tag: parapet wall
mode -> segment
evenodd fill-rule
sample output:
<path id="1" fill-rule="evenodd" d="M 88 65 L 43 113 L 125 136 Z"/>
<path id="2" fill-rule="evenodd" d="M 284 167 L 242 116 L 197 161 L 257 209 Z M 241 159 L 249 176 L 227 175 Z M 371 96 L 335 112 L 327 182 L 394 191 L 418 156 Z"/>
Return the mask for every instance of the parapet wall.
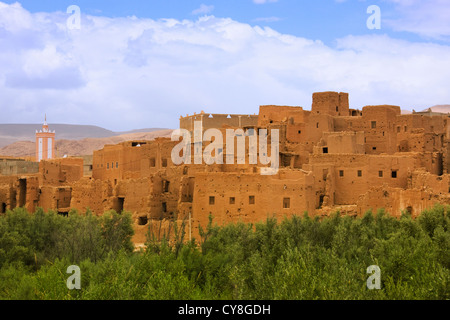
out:
<path id="1" fill-rule="evenodd" d="M 348 93 L 328 92 L 319 92 L 313 94 L 313 101 L 312 105 L 311 112 L 315 114 L 328 114 L 334 116 L 349 116 L 349 98 Z"/>
<path id="2" fill-rule="evenodd" d="M 245 127 L 252 127 L 258 125 L 258 115 L 238 114 L 217 114 L 202 113 L 184 117 L 180 117 L 180 128 L 190 131 L 194 131 L 194 121 L 201 121 L 202 123 L 203 131 L 211 128 L 216 128 L 218 129 L 224 126 L 240 128 Z"/>

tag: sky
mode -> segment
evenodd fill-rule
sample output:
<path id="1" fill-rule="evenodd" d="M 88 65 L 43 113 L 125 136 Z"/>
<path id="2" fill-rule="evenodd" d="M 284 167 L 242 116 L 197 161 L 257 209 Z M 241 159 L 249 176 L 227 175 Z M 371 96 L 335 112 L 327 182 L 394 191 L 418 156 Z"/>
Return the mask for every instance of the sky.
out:
<path id="1" fill-rule="evenodd" d="M 348 92 L 350 96 L 350 108 L 361 109 L 366 105 L 390 104 L 399 106 L 403 109 L 420 111 L 434 105 L 450 103 L 450 1 L 446 0 L 224 0 L 220 1 L 172 0 L 126 1 L 104 0 L 32 0 L 12 1 L 0 0 L 0 123 L 42 123 L 45 113 L 49 123 L 97 125 L 115 131 L 124 131 L 142 128 L 178 128 L 179 117 L 196 112 L 258 114 L 260 105 L 291 105 L 310 110 L 313 92 L 329 91 Z M 370 26 L 379 21 L 379 29 Z M 370 10 L 374 5 L 380 12 Z"/>

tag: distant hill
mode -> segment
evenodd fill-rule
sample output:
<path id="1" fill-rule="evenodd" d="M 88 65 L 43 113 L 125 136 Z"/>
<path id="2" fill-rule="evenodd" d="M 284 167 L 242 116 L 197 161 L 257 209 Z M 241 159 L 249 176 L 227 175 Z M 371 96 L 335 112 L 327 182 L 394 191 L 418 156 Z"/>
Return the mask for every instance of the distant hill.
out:
<path id="1" fill-rule="evenodd" d="M 450 105 L 436 105 L 434 106 L 421 111 L 422 112 L 428 112 L 428 111 L 430 108 L 432 112 L 445 113 L 450 113 Z"/>
<path id="2" fill-rule="evenodd" d="M 152 140 L 158 137 L 170 137 L 173 130 L 169 129 L 164 129 L 162 130 L 158 130 L 151 132 L 138 132 L 130 133 L 107 137 L 97 138 L 86 138 L 77 140 L 61 139 L 56 139 L 56 149 L 57 157 L 63 157 L 64 155 L 71 156 L 75 156 L 90 155 L 96 150 L 102 149 L 105 144 L 116 144 L 124 141 L 135 140 Z M 17 141 L 0 149 L 0 155 L 7 156 L 25 157 L 30 156 L 35 156 L 35 142 L 27 141 Z"/>
<path id="3" fill-rule="evenodd" d="M 133 133 L 150 132 L 161 130 L 167 130 L 163 128 L 152 128 L 140 129 L 123 132 L 116 132 L 96 126 L 88 125 L 79 125 L 57 124 L 49 124 L 49 128 L 56 131 L 56 139 L 59 140 L 65 139 L 70 140 L 78 140 L 88 138 L 104 138 Z M 10 144 L 21 141 L 28 141 L 35 142 L 35 130 L 42 130 L 42 124 L 0 124 L 0 148 L 4 147 Z"/>

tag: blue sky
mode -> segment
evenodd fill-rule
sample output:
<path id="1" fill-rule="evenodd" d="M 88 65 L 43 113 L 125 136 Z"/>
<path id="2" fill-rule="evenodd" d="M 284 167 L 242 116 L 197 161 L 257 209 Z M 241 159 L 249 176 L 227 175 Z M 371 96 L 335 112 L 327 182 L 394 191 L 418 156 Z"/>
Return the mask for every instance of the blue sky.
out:
<path id="1" fill-rule="evenodd" d="M 450 94 L 447 83 L 450 76 L 450 3 L 444 0 L 381 0 L 377 1 L 349 0 L 238 0 L 216 1 L 160 0 L 155 1 L 71 0 L 32 0 L 12 1 L 0 0 L 0 123 L 38 123 L 46 112 L 50 123 L 94 124 L 116 131 L 148 127 L 177 127 L 179 116 L 202 111 L 216 113 L 257 113 L 261 104 L 297 105 L 309 110 L 313 91 L 349 91 L 351 107 L 361 109 L 364 105 L 395 104 L 407 110 L 420 110 L 436 104 L 450 104 Z M 381 30 L 367 29 L 367 7 L 377 5 L 381 10 Z M 69 30 L 66 22 L 70 15 L 65 12 L 70 5 L 78 5 L 81 11 L 81 29 Z"/>
<path id="2" fill-rule="evenodd" d="M 139 18 L 162 19 L 160 18 L 192 19 L 199 14 L 192 13 L 197 10 L 203 14 L 211 14 L 217 17 L 225 18 L 230 17 L 236 21 L 248 23 L 252 25 L 267 25 L 282 33 L 314 39 L 318 39 L 326 43 L 332 43 L 335 39 L 349 34 L 358 35 L 373 33 L 387 33 L 391 35 L 416 41 L 421 39 L 411 32 L 394 32 L 390 29 L 379 30 L 367 30 L 366 21 L 368 17 L 366 10 L 369 5 L 379 5 L 384 15 L 392 18 L 400 16 L 393 1 L 379 1 L 349 0 L 345 1 L 327 0 L 312 1 L 308 0 L 282 0 L 260 3 L 250 0 L 195 1 L 191 0 L 152 0 L 148 1 L 136 0 L 121 1 L 101 0 L 24 0 L 19 2 L 30 12 L 44 12 L 64 11 L 69 6 L 74 4 L 79 6 L 85 14 L 98 16 L 117 17 L 135 16 Z M 17 1 L 3 1 L 7 3 L 13 3 Z"/>

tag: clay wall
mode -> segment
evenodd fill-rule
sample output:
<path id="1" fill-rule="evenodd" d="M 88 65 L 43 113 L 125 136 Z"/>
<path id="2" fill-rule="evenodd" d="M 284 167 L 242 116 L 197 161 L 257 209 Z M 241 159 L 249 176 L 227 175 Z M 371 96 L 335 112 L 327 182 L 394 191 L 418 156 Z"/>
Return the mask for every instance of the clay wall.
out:
<path id="1" fill-rule="evenodd" d="M 30 174 L 37 173 L 39 170 L 39 165 L 37 162 L 20 160 L 2 160 L 4 161 L 0 161 L 0 175 L 11 175 L 26 174 Z"/>
<path id="2" fill-rule="evenodd" d="M 42 160 L 39 164 L 39 175 L 40 179 L 39 183 L 43 186 L 47 185 L 58 186 L 67 185 L 77 181 L 83 177 L 83 158 L 60 158 L 58 159 L 46 160 Z"/>
<path id="3" fill-rule="evenodd" d="M 344 132 L 324 132 L 321 143 L 318 144 L 314 149 L 315 154 L 325 153 L 336 154 L 365 154 L 364 139 L 364 132 L 342 131 Z"/>
<path id="4" fill-rule="evenodd" d="M 297 124 L 305 123 L 308 115 L 310 111 L 304 111 L 303 108 L 294 106 L 282 106 L 267 105 L 260 106 L 257 127 L 266 127 L 271 124 L 277 124 L 284 123 L 292 125 Z"/>
<path id="5" fill-rule="evenodd" d="M 326 168 L 333 172 L 334 179 L 332 188 L 334 193 L 333 196 L 335 205 L 347 205 L 356 203 L 359 196 L 368 191 L 369 187 L 385 184 L 392 187 L 397 187 L 406 188 L 409 174 L 416 168 L 421 166 L 420 160 L 421 154 L 407 155 L 391 155 L 371 156 L 355 154 L 317 154 L 310 157 L 310 164 L 304 166 L 305 170 L 315 171 L 315 175 L 322 176 L 313 168 L 318 166 L 320 171 Z M 324 186 L 316 183 L 316 189 L 319 190 Z"/>
<path id="6" fill-rule="evenodd" d="M 258 122 L 258 115 L 220 114 L 210 114 L 202 112 L 202 113 L 184 117 L 180 117 L 180 128 L 190 131 L 194 131 L 194 121 L 202 121 L 203 131 L 211 128 L 216 128 L 218 129 L 224 126 L 237 127 L 248 127 L 257 126 Z"/>
<path id="7" fill-rule="evenodd" d="M 365 135 L 365 148 L 366 154 L 379 154 L 384 153 L 391 154 L 397 152 L 397 137 L 395 133 L 395 127 L 397 116 L 401 114 L 400 106 L 381 105 L 379 106 L 365 106 L 362 111 L 362 118 Z"/>
<path id="8" fill-rule="evenodd" d="M 384 186 L 382 186 L 372 188 L 358 199 L 357 206 L 358 213 L 361 215 L 370 210 L 374 212 L 383 207 L 391 216 L 400 217 L 403 212 L 409 212 L 413 217 L 417 217 L 423 210 L 432 208 L 436 203 L 445 204 L 450 204 L 450 197 L 447 195 L 436 194 L 429 190 L 423 189 L 409 189 L 395 188 Z"/>
<path id="9" fill-rule="evenodd" d="M 349 100 L 348 93 L 328 92 L 319 92 L 317 93 L 313 93 L 313 101 L 311 111 L 314 114 L 327 114 L 333 116 L 349 116 Z"/>
<path id="10" fill-rule="evenodd" d="M 0 176 L 0 213 L 4 213 L 8 210 L 11 210 L 17 207 L 24 207 L 30 212 L 34 212 L 39 200 L 39 180 L 37 175 L 32 175 Z"/>
<path id="11" fill-rule="evenodd" d="M 216 173 L 198 173 L 195 177 L 195 183 L 192 207 L 192 217 L 194 225 L 206 226 L 210 214 L 214 215 L 214 221 L 220 224 L 239 221 L 246 222 L 253 222 L 262 221 L 269 217 L 275 217 L 280 219 L 285 216 L 290 216 L 296 214 L 301 215 L 306 211 L 314 211 L 314 205 L 313 180 L 312 174 L 299 170 L 286 171 L 281 170 L 277 176 L 264 176 L 256 174 Z"/>

